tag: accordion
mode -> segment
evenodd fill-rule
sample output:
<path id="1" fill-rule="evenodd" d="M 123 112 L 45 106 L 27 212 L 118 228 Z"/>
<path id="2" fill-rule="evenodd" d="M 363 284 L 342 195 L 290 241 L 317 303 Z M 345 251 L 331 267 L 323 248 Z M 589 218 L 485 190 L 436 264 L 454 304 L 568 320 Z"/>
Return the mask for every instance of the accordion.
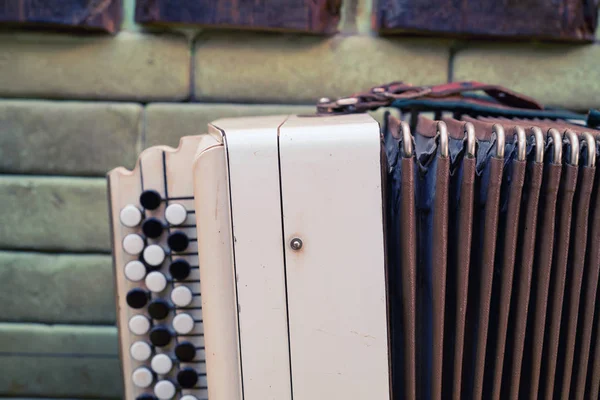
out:
<path id="1" fill-rule="evenodd" d="M 535 100 L 496 86 L 467 82 L 424 88 L 396 82 L 334 101 L 321 99 L 315 115 L 223 119 L 211 123 L 206 134 L 182 138 L 178 149 L 158 145 L 143 151 L 134 170 L 116 168 L 108 176 L 120 348 L 126 400 L 192 400 L 443 399 L 598 398 L 600 387 L 600 302 L 597 291 L 600 269 L 600 199 L 595 167 L 599 146 L 596 112 L 586 116 L 542 107 Z M 391 106 L 380 124 L 365 111 Z"/>

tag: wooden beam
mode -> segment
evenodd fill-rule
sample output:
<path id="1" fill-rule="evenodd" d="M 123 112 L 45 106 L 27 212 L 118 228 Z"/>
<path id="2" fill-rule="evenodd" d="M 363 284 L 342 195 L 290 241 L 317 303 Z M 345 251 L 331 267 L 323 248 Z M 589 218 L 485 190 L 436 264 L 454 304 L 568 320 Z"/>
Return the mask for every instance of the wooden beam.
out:
<path id="1" fill-rule="evenodd" d="M 309 0 L 245 1 L 241 2 L 230 0 L 136 0 L 136 22 L 146 24 L 188 24 L 215 27 L 224 27 L 260 30 L 271 30 L 304 32 L 316 34 L 330 34 L 335 32 L 340 18 L 341 0 Z"/>
<path id="2" fill-rule="evenodd" d="M 27 27 L 48 26 L 67 28 L 97 30 L 112 33 L 119 31 L 122 15 L 123 4 L 121 0 L 4 0 L 0 0 L 0 24 L 15 24 Z"/>
<path id="3" fill-rule="evenodd" d="M 390 34 L 402 32 L 423 33 L 439 33 L 451 35 L 483 37 L 503 37 L 573 41 L 593 41 L 597 24 L 598 0 L 565 0 L 560 7 L 553 2 L 533 0 L 502 2 L 495 0 L 425 0 L 421 1 L 407 0 L 379 0 L 374 8 L 374 24 L 381 34 Z"/>

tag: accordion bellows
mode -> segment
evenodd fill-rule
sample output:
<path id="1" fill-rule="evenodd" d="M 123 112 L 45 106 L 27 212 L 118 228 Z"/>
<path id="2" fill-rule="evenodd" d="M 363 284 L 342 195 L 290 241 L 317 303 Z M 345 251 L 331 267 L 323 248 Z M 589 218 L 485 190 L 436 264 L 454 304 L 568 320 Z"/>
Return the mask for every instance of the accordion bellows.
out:
<path id="1" fill-rule="evenodd" d="M 598 398 L 600 379 L 600 343 L 595 342 L 598 333 L 597 288 L 600 265 L 600 202 L 595 166 L 598 132 L 568 122 L 479 117 L 446 118 L 439 123 L 421 116 L 410 126 L 387 114 L 384 130 L 389 169 L 388 224 L 388 274 L 392 344 L 392 370 L 395 394 L 400 398 L 421 399 L 497 399 L 552 398 L 571 399 Z"/>

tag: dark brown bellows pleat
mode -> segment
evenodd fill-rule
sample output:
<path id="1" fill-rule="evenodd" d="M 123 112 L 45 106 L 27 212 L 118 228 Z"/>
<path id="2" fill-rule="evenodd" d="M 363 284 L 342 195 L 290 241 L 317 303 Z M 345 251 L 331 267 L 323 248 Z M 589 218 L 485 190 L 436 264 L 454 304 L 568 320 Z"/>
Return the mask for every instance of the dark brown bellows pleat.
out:
<path id="1" fill-rule="evenodd" d="M 489 159 L 490 166 L 490 170 L 484 219 L 483 252 L 481 270 L 478 325 L 474 384 L 473 393 L 473 399 L 482 399 L 485 368 L 485 364 L 488 334 L 489 318 L 492 290 L 496 244 L 498 233 L 498 222 L 501 190 L 502 176 L 505 160 L 493 157 Z"/>
<path id="2" fill-rule="evenodd" d="M 433 287 L 433 339 L 432 388 L 432 400 L 440 400 L 442 396 L 443 358 L 444 326 L 446 288 L 448 233 L 448 208 L 450 165 L 450 158 L 440 156 L 437 161 L 436 182 L 433 217 L 432 279 Z"/>
<path id="3" fill-rule="evenodd" d="M 540 163 L 532 165 L 531 174 L 531 183 L 529 196 L 526 208 L 524 235 L 522 245 L 523 252 L 522 254 L 516 310 L 512 364 L 511 371 L 509 399 L 514 400 L 519 399 L 519 392 L 525 345 L 527 323 L 532 283 L 532 277 L 536 250 L 537 235 L 545 229 L 554 229 L 553 219 L 549 219 L 545 224 L 538 225 L 538 218 L 544 209 L 554 214 L 562 165 L 548 165 L 547 182 L 553 183 L 542 190 L 544 165 Z"/>
<path id="4" fill-rule="evenodd" d="M 493 399 L 496 400 L 500 399 L 503 368 L 511 300 L 514 272 L 514 268 L 518 244 L 522 194 L 527 166 L 525 161 L 512 160 L 512 179 L 510 186 L 508 204 L 506 228 L 504 236 L 505 243 L 503 255 L 501 278 L 501 287 L 498 329 L 496 349 L 496 358 L 494 364 Z"/>
<path id="5" fill-rule="evenodd" d="M 584 281 L 583 303 L 580 314 L 583 318 L 582 325 L 582 341 L 580 353 L 581 359 L 578 365 L 576 387 L 576 398 L 581 399 L 585 397 L 586 381 L 589 372 L 588 367 L 590 356 L 594 316 L 599 275 L 600 273 L 600 196 L 596 195 L 595 204 L 592 205 L 593 212 L 590 229 L 589 254 L 586 264 L 586 275 Z M 600 376 L 589 375 L 588 381 L 597 381 Z M 598 398 L 598 393 L 596 392 L 594 397 L 592 396 L 588 398 Z"/>
<path id="6" fill-rule="evenodd" d="M 564 294 L 566 279 L 567 267 L 571 229 L 571 221 L 573 201 L 577 184 L 578 166 L 566 165 L 563 175 L 563 179 L 558 202 L 558 210 L 556 230 L 557 237 L 554 261 L 551 280 L 552 284 L 549 296 L 547 300 L 550 307 L 549 320 L 549 340 L 547 344 L 546 357 L 544 364 L 546 371 L 546 386 L 540 391 L 549 399 L 553 398 L 553 394 L 557 362 Z M 542 363 L 534 360 L 532 382 L 532 397 L 533 395 L 533 385 L 539 383 Z"/>
<path id="7" fill-rule="evenodd" d="M 564 372 L 562 382 L 562 390 L 561 399 L 567 400 L 576 396 L 570 396 L 571 390 L 571 379 L 573 374 L 575 354 L 575 350 L 580 298 L 583 278 L 587 246 L 588 223 L 590 199 L 593 187 L 595 170 L 594 168 L 584 168 L 581 172 L 581 188 L 578 192 L 578 197 L 575 210 L 574 209 L 575 220 L 572 263 L 571 264 L 570 284 L 567 289 L 569 292 L 567 328 L 565 354 L 565 359 Z M 576 388 L 575 392 L 585 390 L 585 388 Z"/>
<path id="8" fill-rule="evenodd" d="M 463 369 L 463 357 L 465 342 L 465 330 L 468 290 L 469 273 L 471 262 L 471 249 L 473 226 L 475 192 L 476 158 L 463 158 L 463 175 L 460 190 L 458 230 L 460 235 L 461 246 L 457 247 L 457 276 L 456 280 L 457 284 L 456 305 L 455 338 L 454 365 L 453 400 L 461 400 L 462 373 Z"/>
<path id="9" fill-rule="evenodd" d="M 404 351 L 405 391 L 407 399 L 412 400 L 417 399 L 416 351 L 416 295 L 417 255 L 415 187 L 415 163 L 414 158 L 402 158 L 401 164 L 401 209 L 400 239 L 401 253 L 402 295 L 404 323 Z"/>
<path id="10" fill-rule="evenodd" d="M 535 271 L 536 281 L 534 282 L 535 288 L 534 310 L 533 335 L 531 339 L 533 346 L 532 359 L 530 363 L 531 371 L 531 379 L 525 383 L 529 388 L 530 399 L 537 399 L 539 384 L 540 371 L 543 348 L 548 296 L 551 272 L 553 253 L 555 245 L 554 238 L 556 222 L 556 209 L 562 171 L 562 165 L 549 164 L 547 178 L 545 183 L 543 212 L 540 227 L 538 245 L 536 249 L 537 262 L 535 264 Z"/>

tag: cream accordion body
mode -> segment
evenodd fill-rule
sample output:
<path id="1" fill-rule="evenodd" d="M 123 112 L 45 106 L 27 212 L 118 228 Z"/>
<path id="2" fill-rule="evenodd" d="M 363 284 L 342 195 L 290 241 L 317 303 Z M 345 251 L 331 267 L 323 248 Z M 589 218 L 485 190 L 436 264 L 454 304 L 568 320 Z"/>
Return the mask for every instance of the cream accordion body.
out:
<path id="1" fill-rule="evenodd" d="M 384 223 L 384 164 L 379 125 L 367 114 L 340 116 L 282 116 L 217 120 L 210 125 L 208 134 L 182 138 L 179 148 L 153 147 L 142 153 L 133 172 L 118 168 L 109 173 L 109 182 L 121 358 L 127 399 L 250 400 L 390 399 L 391 388 Z"/>

